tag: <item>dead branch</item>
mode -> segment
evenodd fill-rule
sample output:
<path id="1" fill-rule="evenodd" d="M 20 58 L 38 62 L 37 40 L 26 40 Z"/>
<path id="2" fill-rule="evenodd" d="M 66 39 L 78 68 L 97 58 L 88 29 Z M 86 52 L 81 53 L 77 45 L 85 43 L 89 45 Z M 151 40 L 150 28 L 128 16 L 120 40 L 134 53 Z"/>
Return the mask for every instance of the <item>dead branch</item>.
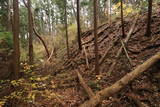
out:
<path id="1" fill-rule="evenodd" d="M 104 32 L 106 29 L 110 28 L 110 25 L 106 27 L 104 27 L 106 24 L 103 24 L 98 27 L 98 29 L 102 29 L 100 31 L 98 31 L 98 35 L 100 35 L 102 32 Z M 91 43 L 92 41 L 94 41 L 94 38 L 91 39 L 92 40 L 86 41 L 86 42 L 83 42 L 83 44 L 82 45 L 85 45 Z M 90 31 L 88 31 L 89 33 L 86 33 L 86 35 L 92 34 L 93 30 Z M 104 40 L 108 35 L 104 37 Z M 102 28 L 103 26 L 104 28 Z M 103 39 L 101 41 L 103 41 Z M 85 33 L 84 33 L 85 34 Z"/>
<path id="2" fill-rule="evenodd" d="M 44 41 L 40 35 L 36 30 L 34 26 L 33 29 L 33 30 L 36 35 L 42 43 L 46 51 L 47 55 L 48 59 L 50 55 L 47 47 Z"/>
<path id="3" fill-rule="evenodd" d="M 104 62 L 107 56 L 109 51 L 113 48 L 115 44 L 119 39 L 118 37 L 112 42 L 111 42 L 109 47 L 105 52 L 105 53 L 102 57 L 99 62 L 100 65 Z"/>
<path id="4" fill-rule="evenodd" d="M 94 94 L 90 87 L 87 86 L 89 85 L 87 85 L 79 72 L 80 71 L 76 71 L 77 75 L 79 79 L 80 83 L 85 90 L 86 92 L 89 96 L 89 98 L 91 98 L 95 95 Z"/>
<path id="5" fill-rule="evenodd" d="M 108 73 L 106 74 L 110 75 L 113 70 L 115 65 L 117 64 L 117 60 L 120 56 L 122 52 L 123 48 L 121 45 L 120 49 L 119 49 L 117 54 L 116 57 L 115 61 L 113 62 L 112 63 L 111 67 L 109 69 Z M 126 39 L 124 41 L 125 44 L 128 42 L 135 28 L 136 23 L 138 18 L 136 18 L 128 34 L 127 35 Z"/>
<path id="6" fill-rule="evenodd" d="M 52 58 L 54 51 L 54 47 L 53 47 L 50 55 L 47 60 L 47 62 L 50 61 L 51 57 Z"/>
<path id="7" fill-rule="evenodd" d="M 126 56 L 129 62 L 131 67 L 132 67 L 133 63 L 132 65 L 132 61 L 129 56 L 126 48 L 125 47 L 125 46 L 122 40 L 121 39 L 121 43 L 124 50 Z"/>
<path id="8" fill-rule="evenodd" d="M 84 38 L 90 35 L 91 33 L 92 35 L 93 29 L 89 29 L 91 30 L 88 30 L 84 32 L 83 32 L 81 36 L 83 37 L 81 38 Z M 98 25 L 98 29 L 100 29 L 100 28 L 105 26 L 105 25 L 109 25 L 106 23 L 101 24 L 99 27 Z M 109 26 L 106 27 L 108 28 Z M 103 31 L 103 30 L 102 29 L 102 31 Z"/>
<path id="9" fill-rule="evenodd" d="M 99 62 L 99 66 L 102 65 L 106 58 L 110 50 L 114 47 L 115 43 L 119 40 L 119 37 L 117 37 L 114 41 L 110 43 L 110 45 L 107 49 L 102 57 Z M 91 70 L 94 71 L 96 69 L 94 68 Z"/>
<path id="10" fill-rule="evenodd" d="M 88 58 L 88 54 L 87 54 L 85 45 L 82 46 L 84 51 L 86 62 L 87 68 L 89 68 L 89 63 Z M 82 42 L 83 44 L 83 41 Z"/>
<path id="11" fill-rule="evenodd" d="M 97 93 L 96 95 L 89 100 L 85 102 L 81 105 L 79 106 L 82 107 L 95 107 L 97 105 L 103 100 L 107 97 L 109 97 L 118 92 L 123 88 L 129 83 L 139 76 L 141 74 L 152 66 L 157 62 L 160 60 L 160 52 L 158 52 L 158 53 L 146 61 L 142 64 L 138 66 L 137 67 L 136 69 L 131 72 L 127 74 L 121 79 L 111 86 L 102 90 L 98 92 Z"/>

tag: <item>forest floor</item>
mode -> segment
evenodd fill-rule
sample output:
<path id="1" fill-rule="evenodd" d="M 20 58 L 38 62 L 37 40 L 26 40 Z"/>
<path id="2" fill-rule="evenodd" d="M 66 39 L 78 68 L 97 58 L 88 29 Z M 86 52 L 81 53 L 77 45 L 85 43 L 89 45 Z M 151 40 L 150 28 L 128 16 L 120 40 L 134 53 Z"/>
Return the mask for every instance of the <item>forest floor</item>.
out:
<path id="1" fill-rule="evenodd" d="M 120 39 L 116 39 L 121 36 L 121 22 L 118 18 L 110 24 L 106 23 L 101 25 L 98 29 L 98 38 L 99 54 L 99 58 L 102 58 L 106 50 L 110 47 L 112 43 L 114 44 L 113 48 L 108 53 L 107 57 L 100 67 L 101 75 L 95 75 L 93 70 L 94 66 L 94 45 L 93 30 L 90 30 L 83 33 L 82 41 L 86 44 L 82 46 L 85 47 L 85 51 L 79 52 L 75 46 L 72 47 L 70 58 L 69 61 L 65 55 L 63 61 L 57 62 L 46 62 L 40 65 L 33 66 L 33 71 L 23 72 L 21 74 L 22 78 L 16 81 L 0 81 L 1 85 L 0 90 L 5 91 L 0 93 L 0 98 L 3 99 L 4 107 L 42 107 L 76 107 L 80 105 L 84 102 L 89 99 L 88 95 L 83 88 L 79 83 L 76 71 L 80 72 L 86 83 L 92 90 L 95 93 L 100 90 L 110 86 L 128 73 L 135 69 L 136 67 L 144 62 L 160 50 L 160 8 L 156 8 L 158 9 L 153 13 L 152 18 L 152 36 L 148 37 L 144 36 L 146 31 L 147 19 L 147 13 L 138 16 L 134 15 L 125 18 L 125 30 L 126 34 L 129 32 L 136 18 L 137 18 L 137 21 L 129 41 L 125 43 L 125 47 L 131 61 L 131 65 L 126 56 L 125 52 L 123 52 L 118 59 L 116 57 L 117 53 L 121 46 Z M 160 65 L 159 67 L 160 62 L 159 62 L 145 72 L 129 84 L 119 92 L 103 101 L 100 106 L 105 107 L 160 107 Z M 114 67 L 109 76 L 108 70 L 110 69 L 111 65 L 117 59 L 117 62 Z M 29 66 L 24 64 L 23 66 L 24 70 Z M 86 64 L 86 59 L 86 55 L 88 60 L 89 65 Z"/>

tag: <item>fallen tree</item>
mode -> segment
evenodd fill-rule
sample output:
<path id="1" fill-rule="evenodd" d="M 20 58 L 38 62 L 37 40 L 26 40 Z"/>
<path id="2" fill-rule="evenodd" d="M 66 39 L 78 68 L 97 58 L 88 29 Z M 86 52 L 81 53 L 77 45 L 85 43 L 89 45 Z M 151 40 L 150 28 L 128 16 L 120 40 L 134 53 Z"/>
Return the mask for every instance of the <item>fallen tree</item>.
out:
<path id="1" fill-rule="evenodd" d="M 94 107 L 104 100 L 107 97 L 109 97 L 113 95 L 119 91 L 123 88 L 130 82 L 136 78 L 141 74 L 148 69 L 153 65 L 160 60 L 160 52 L 157 52 L 159 53 L 155 53 L 157 54 L 155 55 L 142 64 L 138 66 L 137 67 L 136 69 L 131 72 L 127 74 L 121 79 L 115 83 L 113 85 L 98 92 L 97 93 L 96 95 L 89 100 L 85 102 L 81 105 L 79 106 L 82 107 Z"/>
<path id="2" fill-rule="evenodd" d="M 87 85 L 79 72 L 80 71 L 76 71 L 77 75 L 79 79 L 79 81 L 82 86 L 85 90 L 89 97 L 90 98 L 91 98 L 95 95 L 94 94 L 90 87 L 87 86 L 89 85 Z"/>

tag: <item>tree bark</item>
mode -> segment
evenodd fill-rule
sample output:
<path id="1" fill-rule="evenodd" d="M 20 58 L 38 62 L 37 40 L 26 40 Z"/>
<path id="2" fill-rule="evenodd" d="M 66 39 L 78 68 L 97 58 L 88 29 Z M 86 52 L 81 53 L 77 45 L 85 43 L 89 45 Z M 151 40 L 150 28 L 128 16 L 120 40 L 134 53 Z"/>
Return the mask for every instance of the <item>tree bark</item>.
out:
<path id="1" fill-rule="evenodd" d="M 148 14 L 147 27 L 146 31 L 147 29 L 146 34 L 147 37 L 151 36 L 151 23 L 152 17 L 151 19 L 152 13 L 152 0 L 148 0 Z"/>
<path id="2" fill-rule="evenodd" d="M 79 50 L 82 50 L 81 35 L 81 31 L 80 24 L 80 8 L 79 3 L 80 5 L 79 0 L 77 0 L 77 28 L 78 42 Z"/>
<path id="3" fill-rule="evenodd" d="M 94 45 L 95 49 L 94 48 L 95 56 L 95 72 L 97 75 L 100 74 L 99 71 L 99 64 L 98 51 L 98 45 L 97 41 L 98 37 L 97 32 L 97 0 L 94 0 L 94 4 L 93 2 L 94 6 L 94 39 L 95 37 L 94 41 Z"/>
<path id="4" fill-rule="evenodd" d="M 66 35 L 66 39 L 67 51 L 67 55 L 69 59 L 69 48 L 68 35 L 68 29 L 67 16 L 67 0 L 64 0 L 65 10 L 65 23 Z"/>
<path id="5" fill-rule="evenodd" d="M 48 59 L 50 55 L 50 54 L 48 49 L 44 41 L 40 35 L 36 30 L 37 29 L 33 28 L 35 34 L 39 39 L 42 43 L 46 51 L 47 55 Z"/>
<path id="6" fill-rule="evenodd" d="M 20 31 L 19 22 L 19 7 L 18 2 L 20 1 L 16 0 L 13 0 L 13 23 L 14 21 L 13 26 L 13 39 L 14 43 L 13 47 L 14 51 L 14 72 L 15 78 L 18 78 L 18 74 L 20 70 L 20 64 L 19 66 L 20 62 L 20 56 L 19 41 L 19 29 Z"/>
<path id="7" fill-rule="evenodd" d="M 47 55 L 48 59 L 49 57 L 49 51 L 45 43 L 45 42 L 37 31 L 35 27 L 35 23 L 33 13 L 31 11 L 32 20 L 33 26 L 33 30 L 35 34 L 42 43 L 46 51 Z M 23 2 L 26 7 L 27 9 L 28 7 L 28 6 L 25 1 L 26 0 L 23 0 Z"/>
<path id="8" fill-rule="evenodd" d="M 123 18 L 124 20 L 123 13 L 123 1 L 121 0 L 121 18 L 122 30 L 122 38 L 125 38 L 125 33 L 124 26 L 124 22 Z"/>
<path id="9" fill-rule="evenodd" d="M 97 105 L 103 100 L 107 97 L 109 97 L 113 95 L 119 91 L 123 88 L 129 83 L 136 78 L 141 74 L 148 69 L 153 65 L 160 60 L 160 52 L 158 52 L 158 53 L 149 59 L 141 65 L 137 66 L 137 68 L 131 72 L 127 74 L 121 79 L 115 83 L 111 86 L 100 91 L 93 97 L 88 101 L 84 102 L 81 106 L 80 104 L 80 107 L 95 107 Z"/>
<path id="10" fill-rule="evenodd" d="M 29 36 L 29 64 L 31 64 L 32 66 L 34 58 L 33 57 L 33 23 L 31 9 L 31 2 L 32 1 L 28 0 L 28 9 L 27 7 L 28 11 L 28 22 Z"/>
<path id="11" fill-rule="evenodd" d="M 12 8 L 11 4 L 12 4 L 11 0 L 7 0 L 7 29 L 8 31 L 12 31 L 12 22 L 10 21 L 12 21 L 11 8 Z"/>

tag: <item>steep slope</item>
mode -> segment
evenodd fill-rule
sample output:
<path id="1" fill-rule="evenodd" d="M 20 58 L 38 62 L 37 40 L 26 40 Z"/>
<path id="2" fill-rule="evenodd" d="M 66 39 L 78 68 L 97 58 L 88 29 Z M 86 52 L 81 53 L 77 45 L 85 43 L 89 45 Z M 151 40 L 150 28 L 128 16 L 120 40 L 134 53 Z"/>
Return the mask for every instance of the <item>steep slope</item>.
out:
<path id="1" fill-rule="evenodd" d="M 127 73 L 134 69 L 137 65 L 141 64 L 160 50 L 160 31 L 159 27 L 160 23 L 160 9 L 158 9 L 153 13 L 152 20 L 152 37 L 145 37 L 147 18 L 147 14 L 145 13 L 139 16 L 134 30 L 129 41 L 125 45 L 126 48 L 131 61 L 133 62 L 131 66 L 124 52 L 120 56 L 117 60 L 113 70 L 109 76 L 107 72 L 114 61 L 115 63 L 117 53 L 121 46 L 121 43 L 119 39 L 116 38 L 121 36 L 121 24 L 120 19 L 116 19 L 111 25 L 107 24 L 107 23 L 100 26 L 98 30 L 99 59 L 103 56 L 106 50 L 111 46 L 112 42 L 116 40 L 112 49 L 108 53 L 107 57 L 101 67 L 101 76 L 96 78 L 96 75 L 93 74 L 94 62 L 94 42 L 93 29 L 83 33 L 83 45 L 85 48 L 87 54 L 87 58 L 89 63 L 89 68 L 87 67 L 85 53 L 83 52 L 79 52 L 74 46 L 72 50 L 71 60 L 66 60 L 64 64 L 64 71 L 57 75 L 58 80 L 63 79 L 66 85 L 68 83 L 69 88 L 65 87 L 65 93 L 72 89 L 74 90 L 76 85 L 76 70 L 79 70 L 83 76 L 85 81 L 95 92 L 111 85 L 121 78 Z M 134 107 L 139 104 L 158 107 L 159 103 L 160 95 L 159 91 L 160 89 L 159 83 L 160 79 L 160 74 L 159 70 L 160 67 L 158 62 L 155 66 L 148 70 L 148 71 L 138 78 L 116 95 L 107 99 L 104 102 L 103 106 L 112 107 L 116 107 L 120 105 L 123 107 L 130 107 L 128 106 Z M 130 18 L 125 18 L 125 30 L 126 34 L 128 33 L 137 17 L 133 16 Z M 73 106 L 78 105 L 86 100 L 86 95 L 82 95 L 77 98 L 74 99 L 76 104 L 68 104 Z M 70 94 L 71 96 L 66 98 L 68 99 L 76 94 L 76 95 L 84 89 L 80 88 L 75 94 Z M 59 78 L 62 74 L 66 76 Z M 81 102 L 77 101 L 82 98 Z"/>
<path id="2" fill-rule="evenodd" d="M 124 21 L 125 21 L 125 32 L 127 36 L 129 31 L 131 34 L 128 42 L 124 43 L 127 52 L 129 57 L 130 61 L 128 59 L 124 50 L 122 52 L 117 58 L 117 54 L 121 48 L 121 23 L 119 18 L 110 24 L 106 23 L 102 24 L 98 29 L 98 35 L 99 57 L 101 59 L 108 49 L 108 53 L 100 67 L 101 75 L 94 75 L 94 40 L 93 29 L 82 33 L 83 51 L 79 52 L 76 45 L 71 47 L 71 53 L 69 61 L 65 54 L 64 59 L 57 63 L 53 62 L 47 62 L 35 68 L 33 72 L 25 72 L 24 77 L 17 81 L 21 81 L 18 86 L 10 85 L 19 93 L 21 89 L 25 89 L 24 92 L 25 94 L 20 97 L 7 100 L 6 107 L 10 106 L 21 107 L 28 107 L 32 106 L 41 107 L 41 106 L 48 107 L 58 106 L 59 107 L 77 107 L 82 104 L 89 99 L 88 95 L 82 87 L 79 82 L 77 75 L 77 71 L 79 71 L 87 85 L 91 88 L 94 93 L 99 91 L 110 86 L 130 72 L 145 61 L 155 54 L 160 50 L 160 8 L 157 8 L 157 10 L 153 12 L 152 21 L 152 37 L 145 37 L 146 27 L 147 13 L 137 16 L 135 15 L 126 17 Z M 132 82 L 121 90 L 121 91 L 110 97 L 105 99 L 99 106 L 106 107 L 159 107 L 160 105 L 160 66 L 159 67 L 160 61 L 153 66 Z M 110 70 L 112 66 L 114 70 Z M 26 103 L 23 99 L 27 99 Z M 134 32 L 131 32 L 131 28 Z M 124 42 L 126 38 L 122 40 Z M 110 71 L 110 76 L 109 73 L 109 69 Z M 115 63 L 113 67 L 113 63 Z M 27 102 L 29 99 L 29 103 Z"/>

